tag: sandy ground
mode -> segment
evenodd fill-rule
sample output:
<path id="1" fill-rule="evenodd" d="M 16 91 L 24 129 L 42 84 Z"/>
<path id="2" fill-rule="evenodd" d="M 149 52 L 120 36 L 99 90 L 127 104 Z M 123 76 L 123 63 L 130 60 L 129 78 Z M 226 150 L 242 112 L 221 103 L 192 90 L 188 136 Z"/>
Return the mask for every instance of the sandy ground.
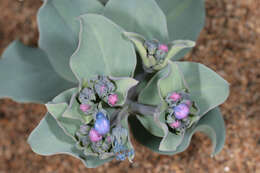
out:
<path id="1" fill-rule="evenodd" d="M 201 134 L 196 134 L 193 138 L 190 147 L 183 153 L 173 156 L 163 156 L 153 153 L 136 142 L 134 143 L 137 153 L 133 164 L 126 162 L 120 162 L 114 161 L 95 169 L 87 169 L 80 161 L 69 156 L 62 155 L 47 157 L 39 156 L 33 153 L 26 141 L 27 138 L 30 133 L 44 115 L 46 110 L 44 106 L 33 104 L 19 104 L 8 99 L 4 99 L 0 100 L 0 173 L 70 173 L 85 172 L 92 173 L 105 172 L 162 173 L 222 173 L 226 172 L 235 173 L 260 173 L 260 9 L 260 0 L 206 0 L 206 8 L 207 14 L 206 25 L 200 36 L 195 49 L 188 55 L 185 58 L 189 60 L 203 63 L 213 69 L 231 83 L 231 94 L 226 103 L 221 106 L 227 129 L 227 137 L 225 146 L 221 153 L 214 158 L 210 158 L 211 146 L 210 140 Z M 28 45 L 36 45 L 38 37 L 36 18 L 36 13 L 41 4 L 41 0 L 0 0 L 0 54 L 11 41 L 18 38 Z"/>

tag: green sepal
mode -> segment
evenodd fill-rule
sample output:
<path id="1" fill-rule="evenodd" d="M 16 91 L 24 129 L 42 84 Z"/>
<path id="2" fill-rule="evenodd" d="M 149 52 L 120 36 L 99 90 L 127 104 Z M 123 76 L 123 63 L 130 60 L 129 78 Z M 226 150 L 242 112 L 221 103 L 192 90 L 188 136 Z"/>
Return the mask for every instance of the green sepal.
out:
<path id="1" fill-rule="evenodd" d="M 129 150 L 132 149 L 134 150 L 133 144 L 132 144 L 130 135 L 131 133 L 130 131 L 128 119 L 129 119 L 129 113 L 128 115 L 124 117 L 121 121 L 121 124 L 123 128 L 127 129 L 128 133 L 127 140 L 127 144 L 126 144 Z M 134 154 L 129 157 L 128 158 L 128 159 L 132 164 L 135 154 Z"/>
<path id="2" fill-rule="evenodd" d="M 144 65 L 145 66 L 148 68 L 149 68 L 154 64 L 151 64 L 151 63 L 147 56 L 147 51 L 145 47 L 144 48 L 145 39 L 144 37 L 136 33 L 126 32 L 124 32 L 124 36 L 126 37 L 134 43 L 135 47 L 137 50 L 141 58 Z"/>

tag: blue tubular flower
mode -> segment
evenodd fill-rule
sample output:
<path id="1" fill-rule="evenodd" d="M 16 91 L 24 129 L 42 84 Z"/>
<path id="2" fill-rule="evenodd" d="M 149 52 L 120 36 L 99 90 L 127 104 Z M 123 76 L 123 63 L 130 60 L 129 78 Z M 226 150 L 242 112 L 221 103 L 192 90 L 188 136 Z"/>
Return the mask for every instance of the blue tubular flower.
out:
<path id="1" fill-rule="evenodd" d="M 175 116 L 177 119 L 183 119 L 187 117 L 190 111 L 189 108 L 189 106 L 185 104 L 180 104 L 178 105 L 173 108 Z"/>
<path id="2" fill-rule="evenodd" d="M 102 112 L 98 112 L 96 115 L 96 120 L 94 125 L 94 129 L 101 135 L 104 135 L 108 133 L 110 129 L 110 122 L 105 116 Z"/>
<path id="3" fill-rule="evenodd" d="M 116 157 L 117 160 L 124 161 L 126 159 L 126 155 L 124 154 L 117 154 Z"/>
<path id="4" fill-rule="evenodd" d="M 127 154 L 130 159 L 135 153 L 134 149 L 130 149 L 128 153 Z"/>

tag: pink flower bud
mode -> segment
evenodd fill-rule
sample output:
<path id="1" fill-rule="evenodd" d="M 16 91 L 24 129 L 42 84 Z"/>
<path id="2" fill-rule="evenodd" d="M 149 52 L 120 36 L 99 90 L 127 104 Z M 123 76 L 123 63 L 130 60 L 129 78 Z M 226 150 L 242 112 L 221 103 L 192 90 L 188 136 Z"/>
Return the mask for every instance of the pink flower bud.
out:
<path id="1" fill-rule="evenodd" d="M 98 133 L 96 130 L 92 128 L 89 133 L 89 137 L 92 142 L 97 142 L 101 140 L 102 138 L 103 137 L 99 134 Z"/>
<path id="2" fill-rule="evenodd" d="M 170 127 L 175 128 L 181 127 L 179 126 L 181 125 L 180 121 L 176 121 L 174 122 L 170 124 L 169 123 Z"/>
<path id="3" fill-rule="evenodd" d="M 185 104 L 189 106 L 189 107 L 192 106 L 192 102 L 190 100 L 186 100 L 185 103 Z"/>
<path id="4" fill-rule="evenodd" d="M 103 93 L 106 87 L 107 86 L 102 85 L 100 88 L 100 92 Z"/>
<path id="5" fill-rule="evenodd" d="M 90 110 L 91 106 L 87 104 L 81 104 L 80 106 L 80 110 L 84 112 L 88 112 L 86 111 Z"/>
<path id="6" fill-rule="evenodd" d="M 118 98 L 117 94 L 113 94 L 109 95 L 108 99 L 108 103 L 113 106 L 118 102 Z"/>
<path id="7" fill-rule="evenodd" d="M 159 50 L 161 50 L 165 52 L 168 52 L 168 46 L 164 44 L 160 44 L 159 46 Z"/>
<path id="8" fill-rule="evenodd" d="M 179 101 L 177 100 L 181 99 L 181 95 L 175 92 L 170 95 L 170 99 L 174 101 Z"/>

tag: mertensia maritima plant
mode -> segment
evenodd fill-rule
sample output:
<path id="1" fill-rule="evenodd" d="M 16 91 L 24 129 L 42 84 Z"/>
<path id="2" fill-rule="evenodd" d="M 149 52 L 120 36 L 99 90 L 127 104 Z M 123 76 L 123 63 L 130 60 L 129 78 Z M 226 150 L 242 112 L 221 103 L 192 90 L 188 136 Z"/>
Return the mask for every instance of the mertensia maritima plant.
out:
<path id="1" fill-rule="evenodd" d="M 168 155 L 173 155 L 183 151 L 188 147 L 193 134 L 198 131 L 204 133 L 211 138 L 213 145 L 212 155 L 217 154 L 222 149 L 225 139 L 225 128 L 223 119 L 218 106 L 226 100 L 229 94 L 229 84 L 212 70 L 201 64 L 193 62 L 179 61 L 195 45 L 195 41 L 204 24 L 205 17 L 203 0 L 112 0 L 106 1 L 90 0 L 45 0 L 38 13 L 38 24 L 40 36 L 38 44 L 39 48 L 28 47 L 15 40 L 4 52 L 0 61 L 0 97 L 7 97 L 23 103 L 34 102 L 46 105 L 48 111 L 45 116 L 28 138 L 28 142 L 34 152 L 41 155 L 68 154 L 79 159 L 89 168 L 96 167 L 114 159 L 122 161 L 126 159 L 132 162 L 136 153 L 130 139 L 134 138 L 142 144 L 155 152 Z"/>

